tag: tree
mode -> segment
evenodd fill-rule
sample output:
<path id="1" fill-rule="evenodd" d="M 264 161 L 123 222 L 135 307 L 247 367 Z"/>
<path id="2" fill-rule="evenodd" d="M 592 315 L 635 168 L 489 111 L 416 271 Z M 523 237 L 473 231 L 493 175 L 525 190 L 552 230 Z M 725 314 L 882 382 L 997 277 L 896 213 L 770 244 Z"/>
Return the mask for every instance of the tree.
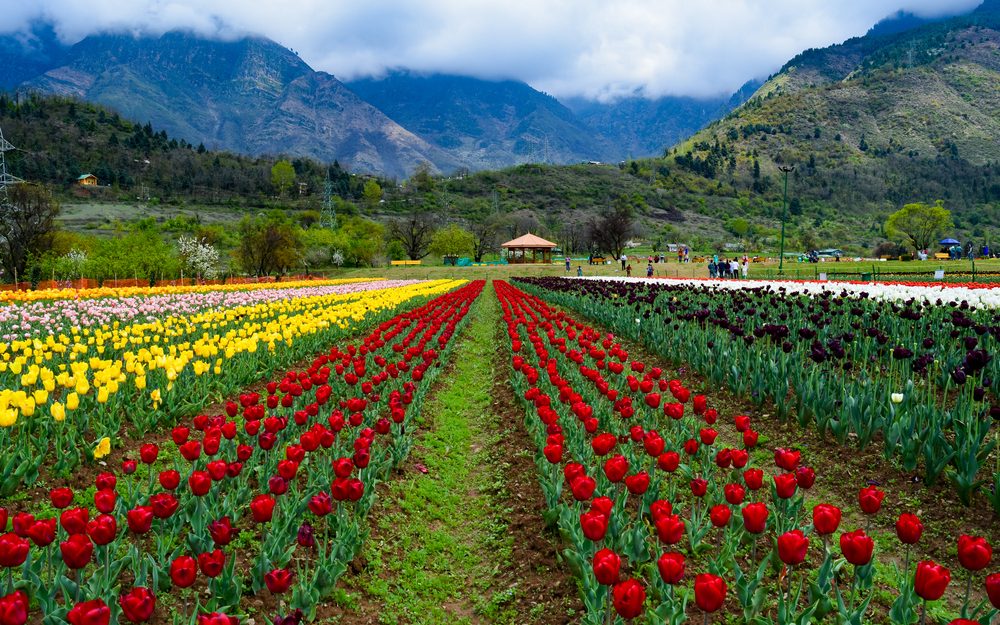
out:
<path id="1" fill-rule="evenodd" d="M 475 241 L 474 235 L 456 224 L 451 224 L 438 230 L 433 234 L 429 248 L 430 251 L 438 255 L 443 256 L 449 255 L 454 256 L 471 253 L 474 249 Z"/>
<path id="2" fill-rule="evenodd" d="M 260 276 L 286 271 L 300 262 L 303 245 L 298 229 L 281 214 L 272 214 L 244 217 L 239 226 L 239 242 L 234 254 L 240 265 L 246 272 Z"/>
<path id="3" fill-rule="evenodd" d="M 366 206 L 370 211 L 375 209 L 377 207 L 383 196 L 383 191 L 376 179 L 370 178 L 364 184 L 362 195 Z"/>
<path id="4" fill-rule="evenodd" d="M 391 220 L 388 227 L 390 240 L 400 242 L 409 260 L 418 260 L 428 256 L 429 248 L 436 224 L 432 213 L 424 210 L 419 205 L 414 205 L 407 216 Z"/>
<path id="5" fill-rule="evenodd" d="M 599 218 L 593 218 L 589 227 L 589 235 L 598 251 L 611 252 L 616 259 L 622 255 L 626 243 L 634 231 L 634 207 L 626 196 L 619 196 L 611 207 L 607 208 Z"/>
<path id="6" fill-rule="evenodd" d="M 219 251 L 212 245 L 203 240 L 187 236 L 181 236 L 177 241 L 179 257 L 182 265 L 188 274 L 204 279 L 212 279 L 218 274 Z"/>
<path id="7" fill-rule="evenodd" d="M 885 224 L 885 229 L 888 236 L 912 247 L 917 251 L 931 247 L 945 231 L 954 227 L 950 211 L 944 208 L 943 201 L 939 200 L 932 206 L 925 203 L 917 203 L 907 204 L 901 209 L 890 215 Z"/>
<path id="8" fill-rule="evenodd" d="M 286 160 L 279 160 L 271 167 L 271 181 L 279 196 L 284 197 L 291 188 L 295 182 L 296 177 L 294 168 L 290 162 Z"/>
<path id="9" fill-rule="evenodd" d="M 51 249 L 56 228 L 54 220 L 60 211 L 60 206 L 47 189 L 41 185 L 24 183 L 9 187 L 9 205 L 0 207 L 0 261 L 11 279 L 21 279 L 30 258 L 40 256 Z"/>
<path id="10" fill-rule="evenodd" d="M 385 253 L 384 227 L 379 223 L 358 217 L 349 217 L 341 221 L 340 227 L 334 233 L 334 240 L 332 246 L 331 259 L 335 265 L 339 256 L 340 264 L 346 264 L 354 266 L 374 266 Z"/>

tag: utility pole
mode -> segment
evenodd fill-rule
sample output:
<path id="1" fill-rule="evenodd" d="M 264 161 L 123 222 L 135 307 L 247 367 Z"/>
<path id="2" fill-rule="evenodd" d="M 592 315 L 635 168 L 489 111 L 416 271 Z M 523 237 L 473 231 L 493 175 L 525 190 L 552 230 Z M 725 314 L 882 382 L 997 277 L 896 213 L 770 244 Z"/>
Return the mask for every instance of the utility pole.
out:
<path id="1" fill-rule="evenodd" d="M 787 215 L 787 207 L 788 175 L 795 170 L 794 166 L 788 166 L 780 165 L 779 170 L 784 173 L 784 190 L 783 209 L 781 223 L 780 248 L 779 259 L 779 275 L 783 275 L 784 246 L 785 236 L 785 227 Z"/>
<path id="2" fill-rule="evenodd" d="M 332 184 L 329 172 L 329 168 L 327 168 L 325 182 L 324 181 L 323 209 L 321 219 L 321 226 L 334 230 L 337 226 L 337 219 L 332 200 Z"/>

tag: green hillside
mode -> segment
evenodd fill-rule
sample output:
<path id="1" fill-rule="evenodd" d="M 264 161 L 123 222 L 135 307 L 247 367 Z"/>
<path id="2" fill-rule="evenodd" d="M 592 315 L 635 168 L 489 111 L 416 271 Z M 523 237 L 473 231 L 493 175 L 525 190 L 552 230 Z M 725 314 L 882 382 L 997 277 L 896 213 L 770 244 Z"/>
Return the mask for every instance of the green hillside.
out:
<path id="1" fill-rule="evenodd" d="M 639 176 L 670 170 L 655 182 L 670 192 L 680 207 L 690 206 L 707 214 L 746 217 L 771 226 L 780 215 L 783 186 L 779 166 L 795 166 L 788 184 L 795 229 L 818 239 L 816 244 L 872 246 L 880 239 L 883 217 L 906 202 L 942 199 L 956 214 L 957 235 L 987 240 L 1000 234 L 1000 68 L 1000 15 L 993 1 L 973 14 L 886 36 L 868 35 L 825 50 L 811 50 L 793 59 L 746 104 L 668 152 L 666 158 L 638 163 Z"/>

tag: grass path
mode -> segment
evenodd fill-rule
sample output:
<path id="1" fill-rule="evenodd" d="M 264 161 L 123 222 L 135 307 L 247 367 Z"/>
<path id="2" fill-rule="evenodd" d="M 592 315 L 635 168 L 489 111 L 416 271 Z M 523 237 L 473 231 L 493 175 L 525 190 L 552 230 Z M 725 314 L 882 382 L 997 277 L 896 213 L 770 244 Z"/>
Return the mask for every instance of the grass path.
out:
<path id="1" fill-rule="evenodd" d="M 388 483 L 370 538 L 365 547 L 363 571 L 342 584 L 346 589 L 339 601 L 344 610 L 335 623 L 479 624 L 484 623 L 567 622 L 575 613 L 565 600 L 535 601 L 533 586 L 522 578 L 534 575 L 556 587 L 569 574 L 555 570 L 553 546 L 546 555 L 544 545 L 524 554 L 527 537 L 519 538 L 508 524 L 525 525 L 513 519 L 535 516 L 534 510 L 520 515 L 509 502 L 531 499 L 520 494 L 512 498 L 507 480 L 524 469 L 511 467 L 520 460 L 511 449 L 513 425 L 497 386 L 505 378 L 505 362 L 497 358 L 500 324 L 499 304 L 490 286 L 471 310 L 472 320 L 459 339 L 450 366 L 422 409 L 423 430 L 404 468 L 404 477 Z M 527 528 L 532 538 L 545 533 L 542 527 Z M 576 595 L 572 583 L 562 595 Z M 532 472 L 528 487 L 538 489 Z M 528 576 L 514 572 L 530 566 Z"/>

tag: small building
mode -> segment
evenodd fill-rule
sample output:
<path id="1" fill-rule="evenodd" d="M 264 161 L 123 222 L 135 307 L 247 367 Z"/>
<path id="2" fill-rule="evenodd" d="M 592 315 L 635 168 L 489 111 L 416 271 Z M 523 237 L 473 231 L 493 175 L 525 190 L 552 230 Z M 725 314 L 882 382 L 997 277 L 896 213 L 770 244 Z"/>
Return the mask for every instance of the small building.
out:
<path id="1" fill-rule="evenodd" d="M 85 186 L 98 186 L 98 180 L 96 176 L 92 174 L 87 173 L 79 176 L 76 181 L 78 185 Z"/>
<path id="2" fill-rule="evenodd" d="M 501 247 L 505 250 L 508 263 L 513 264 L 533 264 L 537 263 L 548 264 L 552 262 L 553 251 L 558 245 L 530 233 L 522 236 L 502 244 Z"/>

